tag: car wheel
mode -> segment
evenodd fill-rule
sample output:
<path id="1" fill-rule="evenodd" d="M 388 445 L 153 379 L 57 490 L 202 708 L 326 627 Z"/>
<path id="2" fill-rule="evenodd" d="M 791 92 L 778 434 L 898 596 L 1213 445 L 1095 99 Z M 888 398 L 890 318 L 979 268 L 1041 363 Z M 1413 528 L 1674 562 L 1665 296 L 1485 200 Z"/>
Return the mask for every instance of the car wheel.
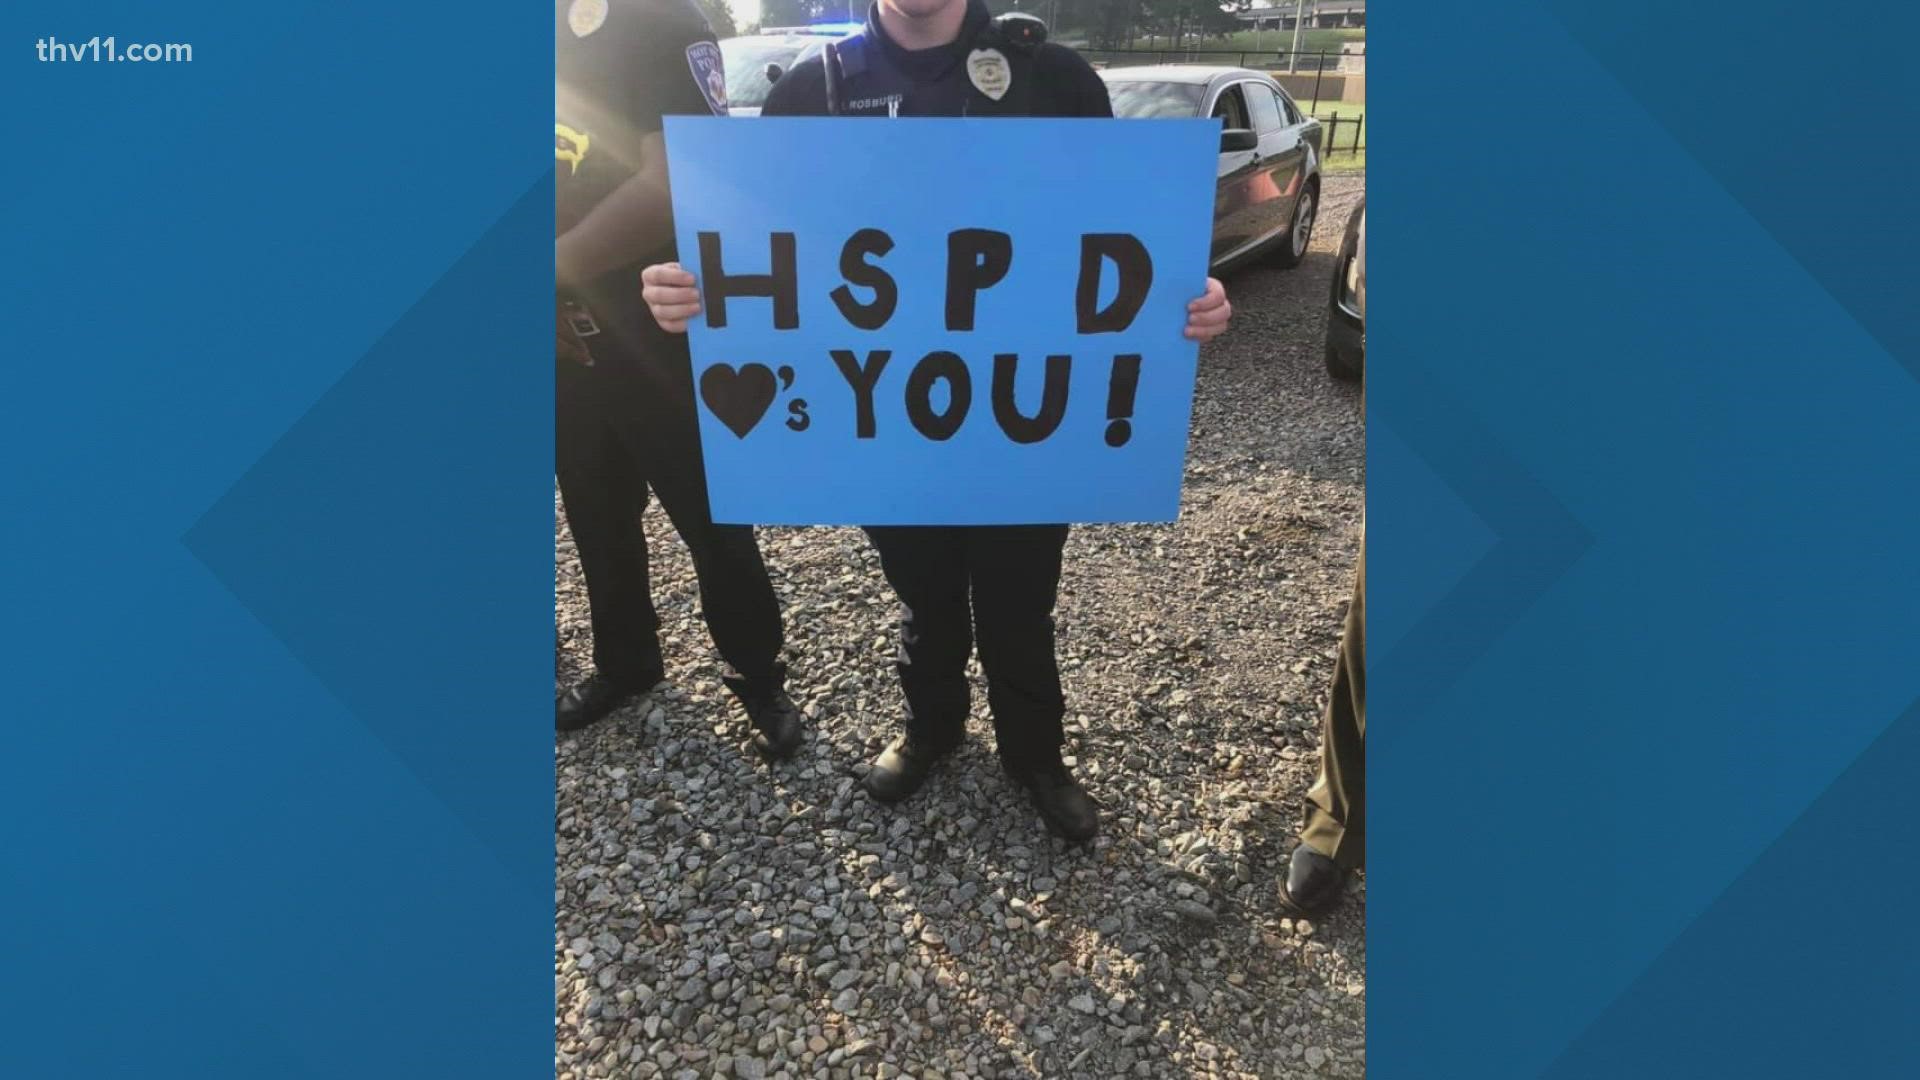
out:
<path id="1" fill-rule="evenodd" d="M 1286 235 L 1278 246 L 1276 264 L 1286 269 L 1298 266 L 1304 259 L 1310 246 L 1313 226 L 1317 216 L 1318 202 L 1318 185 L 1310 183 L 1301 193 L 1296 202 Z"/>
<path id="2" fill-rule="evenodd" d="M 1339 381 L 1354 383 L 1364 381 L 1364 352 L 1352 343 L 1336 341 L 1331 331 L 1325 347 L 1325 365 L 1330 376 Z"/>
<path id="3" fill-rule="evenodd" d="M 1356 255 L 1357 227 L 1361 221 L 1365 206 L 1364 201 L 1349 217 L 1329 281 L 1327 319 L 1324 356 L 1326 369 L 1335 380 L 1360 383 L 1364 377 L 1364 321 L 1345 306 L 1347 278 L 1352 271 Z"/>

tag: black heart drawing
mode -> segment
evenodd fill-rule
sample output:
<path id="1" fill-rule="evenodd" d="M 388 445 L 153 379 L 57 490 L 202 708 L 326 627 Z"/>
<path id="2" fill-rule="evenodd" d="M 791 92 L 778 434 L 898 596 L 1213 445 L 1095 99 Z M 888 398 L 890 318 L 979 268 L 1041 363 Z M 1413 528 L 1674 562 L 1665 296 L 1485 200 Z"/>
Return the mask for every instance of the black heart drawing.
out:
<path id="1" fill-rule="evenodd" d="M 726 364 L 716 364 L 705 371 L 700 379 L 701 396 L 711 412 L 739 437 L 744 439 L 763 417 L 775 398 L 776 380 L 773 372 L 762 364 L 745 364 L 737 371 Z"/>

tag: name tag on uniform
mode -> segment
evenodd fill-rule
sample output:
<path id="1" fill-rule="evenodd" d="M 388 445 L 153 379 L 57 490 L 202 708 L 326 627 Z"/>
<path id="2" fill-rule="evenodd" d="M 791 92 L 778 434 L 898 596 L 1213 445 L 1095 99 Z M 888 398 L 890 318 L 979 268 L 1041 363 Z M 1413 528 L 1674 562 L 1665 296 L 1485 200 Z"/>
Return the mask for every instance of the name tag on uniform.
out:
<path id="1" fill-rule="evenodd" d="M 848 103 L 845 110 L 845 115 L 864 115 L 870 113 L 876 114 L 884 109 L 889 118 L 898 118 L 903 96 L 897 93 L 886 96 L 860 99 Z"/>

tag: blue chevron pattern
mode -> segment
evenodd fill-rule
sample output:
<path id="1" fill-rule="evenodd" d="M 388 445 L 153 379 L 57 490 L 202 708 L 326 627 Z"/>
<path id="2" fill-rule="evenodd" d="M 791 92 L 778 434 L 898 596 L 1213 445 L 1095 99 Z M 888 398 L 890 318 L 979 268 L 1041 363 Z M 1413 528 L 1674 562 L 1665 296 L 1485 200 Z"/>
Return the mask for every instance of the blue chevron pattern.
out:
<path id="1" fill-rule="evenodd" d="M 527 3 L 403 4 L 363 1 L 105 3 L 1 5 L 0 130 L 10 151 L 0 194 L 9 254 L 0 468 L 0 629 L 11 664 L 0 665 L 0 888 L 9 918 L 0 921 L 0 1077 L 537 1077 L 550 1065 L 552 762 L 545 732 L 551 600 L 551 417 L 542 298 L 547 287 L 549 13 Z M 87 40 L 191 43 L 190 64 L 37 63 L 36 39 Z"/>
<path id="2" fill-rule="evenodd" d="M 1370 409 L 1404 452 L 1370 454 L 1371 628 L 1392 650 L 1376 653 L 1372 830 L 1370 1070 L 1381 1076 L 1527 1077 L 1909 1075 L 1920 1058 L 1887 1023 L 1911 999 L 1920 946 L 1889 905 L 1915 882 L 1910 858 L 1887 851 L 1913 813 L 1895 780 L 1920 764 L 1911 730 L 1920 682 L 1920 452 L 1920 338 L 1899 258 L 1915 225 L 1895 214 L 1905 149 L 1888 137 L 1920 102 L 1896 53 L 1915 19 L 1903 10 L 1874 11 L 1861 43 L 1824 53 L 1804 11 L 1783 4 L 1593 5 L 1495 0 L 1486 6 L 1398 11 L 1374 27 L 1375 98 L 1433 105 L 1432 85 L 1450 88 L 1442 123 L 1423 117 L 1389 133 L 1398 156 L 1370 178 L 1376 311 L 1370 331 Z M 1842 116 L 1783 73 L 1811 49 L 1858 92 Z M 1449 490 L 1462 512 L 1395 517 L 1404 490 L 1425 505 Z M 1462 575 L 1457 552 L 1478 541 L 1487 553 Z M 1845 144 L 1858 167 L 1835 164 L 1824 147 Z M 1438 599 L 1421 591 L 1436 578 L 1460 583 Z"/>

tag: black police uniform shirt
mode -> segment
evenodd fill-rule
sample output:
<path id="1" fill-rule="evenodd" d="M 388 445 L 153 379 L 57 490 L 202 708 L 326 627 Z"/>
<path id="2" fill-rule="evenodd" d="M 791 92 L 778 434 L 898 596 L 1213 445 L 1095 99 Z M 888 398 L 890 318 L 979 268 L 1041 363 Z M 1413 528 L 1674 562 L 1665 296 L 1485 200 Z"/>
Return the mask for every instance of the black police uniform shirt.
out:
<path id="1" fill-rule="evenodd" d="M 713 32 L 692 0 L 556 0 L 556 237 L 580 222 L 597 204 L 637 173 L 644 138 L 662 130 L 664 115 L 712 115 L 725 113 L 724 65 Z M 588 283 L 569 296 L 586 307 L 599 333 L 587 340 L 599 369 L 665 381 L 679 401 L 681 384 L 691 384 L 691 362 L 684 336 L 668 334 L 655 323 L 642 300 L 639 272 L 646 265 L 675 259 L 671 239 L 653 251 L 636 252 L 631 262 Z"/>
<path id="2" fill-rule="evenodd" d="M 885 62 L 903 75 L 905 86 L 872 85 L 876 80 L 852 75 L 843 89 L 842 116 L 956 116 L 994 112 L 994 104 L 971 86 L 966 61 L 973 49 L 990 46 L 1011 54 L 1007 45 L 982 41 L 992 18 L 983 0 L 970 0 L 958 38 L 949 45 L 923 50 L 905 50 L 888 38 L 877 16 L 877 6 L 868 10 L 863 47 L 880 51 Z M 1032 79 L 1031 87 L 1018 88 L 1026 105 L 1020 116 L 1110 118 L 1113 114 L 1106 84 L 1084 59 L 1068 47 L 1044 41 L 1029 58 L 1015 64 L 1016 76 Z M 816 56 L 794 66 L 772 88 L 763 105 L 762 116 L 821 116 L 829 114 L 823 56 Z M 898 92 L 898 102 L 887 101 Z"/>
<path id="3" fill-rule="evenodd" d="M 556 0 L 556 140 L 556 237 L 574 226 L 598 203 L 638 171 L 640 146 L 645 137 L 662 129 L 664 114 L 725 114 L 724 70 L 715 36 L 693 0 Z M 672 257 L 669 250 L 635 254 L 635 268 Z"/>

